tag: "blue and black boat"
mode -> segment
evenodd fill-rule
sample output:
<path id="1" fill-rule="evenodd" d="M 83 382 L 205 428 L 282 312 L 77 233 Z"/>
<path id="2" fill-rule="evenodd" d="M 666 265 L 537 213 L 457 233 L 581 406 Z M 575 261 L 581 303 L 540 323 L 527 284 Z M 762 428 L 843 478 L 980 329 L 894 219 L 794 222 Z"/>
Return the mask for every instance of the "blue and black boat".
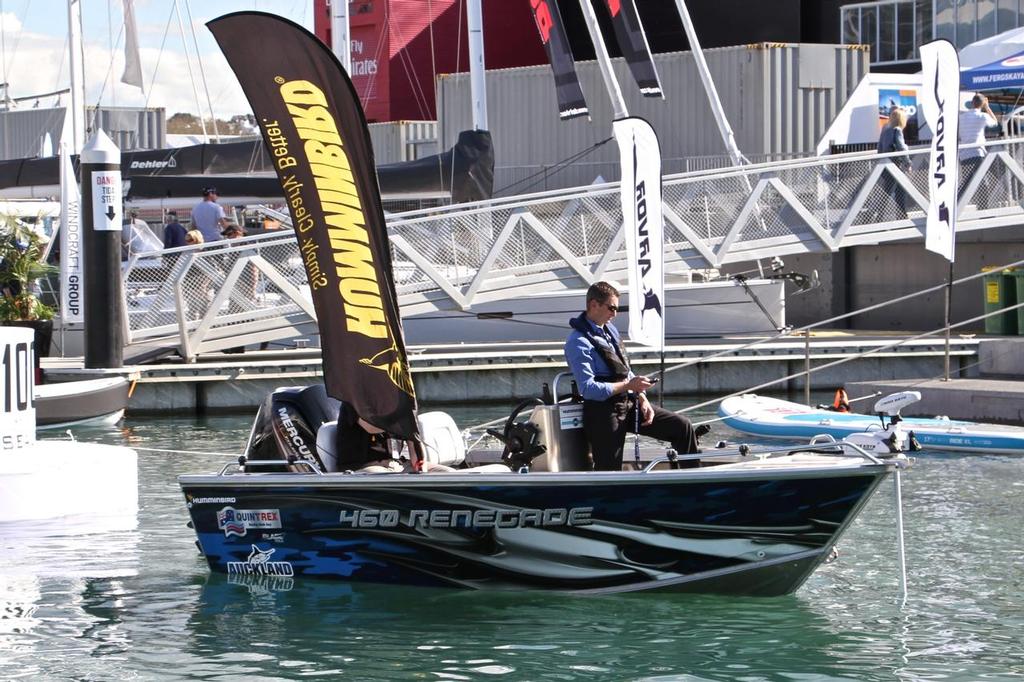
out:
<path id="1" fill-rule="evenodd" d="M 570 400 L 527 401 L 516 408 L 498 435 L 505 444 L 499 463 L 467 450 L 458 427 L 443 413 L 418 414 L 394 288 L 390 247 L 365 119 L 350 81 L 331 52 L 301 27 L 273 15 L 242 11 L 209 23 L 253 108 L 289 204 L 319 324 L 324 366 L 324 386 L 276 390 L 261 407 L 244 457 L 215 474 L 181 476 L 179 480 L 201 551 L 213 571 L 240 576 L 295 577 L 468 588 L 559 590 L 592 593 L 662 590 L 775 596 L 793 591 L 830 556 L 835 544 L 885 478 L 907 462 L 901 455 L 882 460 L 849 444 L 826 444 L 755 453 L 745 449 L 699 454 L 701 467 L 682 469 L 669 453 L 631 471 L 591 472 L 580 423 L 581 407 Z M 345 471 L 336 422 L 343 405 L 369 426 L 409 445 L 411 469 Z"/>

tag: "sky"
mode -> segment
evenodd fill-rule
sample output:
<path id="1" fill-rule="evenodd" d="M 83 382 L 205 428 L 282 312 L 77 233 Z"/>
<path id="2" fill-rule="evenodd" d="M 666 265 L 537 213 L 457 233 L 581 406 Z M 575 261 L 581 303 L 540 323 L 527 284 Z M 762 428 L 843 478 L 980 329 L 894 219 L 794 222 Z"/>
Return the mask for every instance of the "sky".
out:
<path id="1" fill-rule="evenodd" d="M 176 0 L 186 38 L 183 42 L 174 0 L 134 0 L 145 92 L 120 82 L 124 67 L 123 0 L 81 0 L 83 31 L 86 100 L 89 105 L 165 107 L 168 117 L 178 112 L 213 114 L 225 119 L 233 115 L 252 113 L 241 89 L 205 23 L 221 15 L 242 10 L 255 10 L 277 13 L 313 30 L 313 0 Z M 67 51 L 67 0 L 0 0 L 0 83 L 7 81 L 11 98 L 50 92 L 69 86 Z M 39 107 L 57 106 L 56 97 L 41 98 Z M 20 108 L 32 108 L 34 101 L 20 102 Z M 192 78 L 186 60 L 186 47 L 191 59 Z M 192 26 L 198 46 L 198 61 L 192 35 Z"/>

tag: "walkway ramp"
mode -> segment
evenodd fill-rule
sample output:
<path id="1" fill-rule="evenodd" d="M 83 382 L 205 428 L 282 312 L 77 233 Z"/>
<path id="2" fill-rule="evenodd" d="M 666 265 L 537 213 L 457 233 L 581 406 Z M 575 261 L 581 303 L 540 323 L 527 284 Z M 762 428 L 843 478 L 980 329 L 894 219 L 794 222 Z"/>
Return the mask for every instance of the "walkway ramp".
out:
<path id="1" fill-rule="evenodd" d="M 794 160 L 664 177 L 666 273 L 669 279 L 692 272 L 776 256 L 837 251 L 847 246 L 885 243 L 923 236 L 927 201 L 927 148 L 904 154 L 861 153 Z M 617 182 L 561 191 L 391 215 L 389 222 L 395 277 L 403 316 L 432 314 L 475 315 L 473 308 L 521 284 L 562 289 L 584 288 L 597 279 L 626 280 L 622 220 Z M 172 347 L 185 357 L 244 344 L 315 334 L 314 313 L 297 242 L 289 231 L 132 257 L 125 270 L 128 357 L 138 348 Z M 1024 225 L 1024 138 L 1011 138 L 986 144 L 987 153 L 974 174 L 962 180 L 958 232 Z"/>

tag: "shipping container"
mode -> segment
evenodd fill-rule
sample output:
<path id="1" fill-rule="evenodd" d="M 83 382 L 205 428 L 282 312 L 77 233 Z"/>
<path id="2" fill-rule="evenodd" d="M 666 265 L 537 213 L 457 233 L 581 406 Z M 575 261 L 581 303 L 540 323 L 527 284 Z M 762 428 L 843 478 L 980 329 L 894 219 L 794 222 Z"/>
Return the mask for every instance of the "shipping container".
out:
<path id="1" fill-rule="evenodd" d="M 44 109 L 14 109 L 0 112 L 0 160 L 35 157 L 43 155 L 47 137 L 49 135 L 49 153 L 54 154 L 58 153 L 66 110 L 62 107 Z M 97 116 L 95 107 L 88 107 L 86 113 L 86 127 L 90 130 L 98 124 L 122 151 L 141 149 L 158 149 L 166 146 L 166 116 L 164 108 L 101 107 Z"/>
<path id="2" fill-rule="evenodd" d="M 764 43 L 704 50 L 705 58 L 740 149 L 753 163 L 813 153 L 815 145 L 868 69 L 868 54 L 864 47 L 787 43 Z M 589 184 L 597 179 L 618 180 L 617 150 L 610 140 L 613 111 L 596 62 L 577 62 L 579 78 L 590 109 L 590 117 L 559 121 L 552 72 L 548 66 L 487 71 L 487 100 L 496 159 L 495 193 L 506 195 Z M 691 52 L 655 54 L 654 58 L 666 98 L 642 98 L 622 58 L 612 61 L 629 113 L 649 120 L 660 137 L 665 174 L 730 164 Z M 442 75 L 437 84 L 440 148 L 450 148 L 461 130 L 471 127 L 469 73 Z"/>
<path id="3" fill-rule="evenodd" d="M 438 153 L 437 136 L 437 121 L 396 121 L 387 123 L 371 123 L 368 127 L 377 165 L 409 161 Z"/>

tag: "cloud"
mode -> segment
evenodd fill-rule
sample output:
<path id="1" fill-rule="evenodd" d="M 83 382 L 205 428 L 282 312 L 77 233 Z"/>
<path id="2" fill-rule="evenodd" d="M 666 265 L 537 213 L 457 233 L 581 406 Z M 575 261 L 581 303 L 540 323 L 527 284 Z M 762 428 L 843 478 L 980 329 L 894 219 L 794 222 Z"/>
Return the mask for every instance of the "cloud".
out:
<path id="1" fill-rule="evenodd" d="M 23 25 L 20 19 L 14 13 L 8 12 L 0 12 L 0 31 L 9 34 L 14 34 L 21 30 Z"/>
<path id="2" fill-rule="evenodd" d="M 173 50 L 170 42 L 181 38 L 171 34 L 162 55 L 158 47 L 139 49 L 146 93 L 120 82 L 124 67 L 123 46 L 111 52 L 106 42 L 86 41 L 84 48 L 84 64 L 87 104 L 94 105 L 101 100 L 104 106 L 163 107 L 169 115 L 179 112 L 200 113 L 209 118 L 211 108 L 206 95 L 207 89 L 214 114 L 219 118 L 228 118 L 235 114 L 252 113 L 236 78 L 220 51 L 201 53 L 201 69 L 193 54 L 191 79 L 184 52 Z M 43 34 L 23 33 L 16 53 L 6 55 L 11 97 L 25 96 L 69 87 L 69 69 L 64 38 Z M 45 107 L 56 106 L 56 98 L 47 98 L 39 104 Z M 67 103 L 66 96 L 60 100 L 62 105 Z M 33 106 L 30 101 L 21 106 Z M 200 99 L 197 106 L 195 91 Z M 203 73 L 206 79 L 206 88 L 203 83 Z"/>

